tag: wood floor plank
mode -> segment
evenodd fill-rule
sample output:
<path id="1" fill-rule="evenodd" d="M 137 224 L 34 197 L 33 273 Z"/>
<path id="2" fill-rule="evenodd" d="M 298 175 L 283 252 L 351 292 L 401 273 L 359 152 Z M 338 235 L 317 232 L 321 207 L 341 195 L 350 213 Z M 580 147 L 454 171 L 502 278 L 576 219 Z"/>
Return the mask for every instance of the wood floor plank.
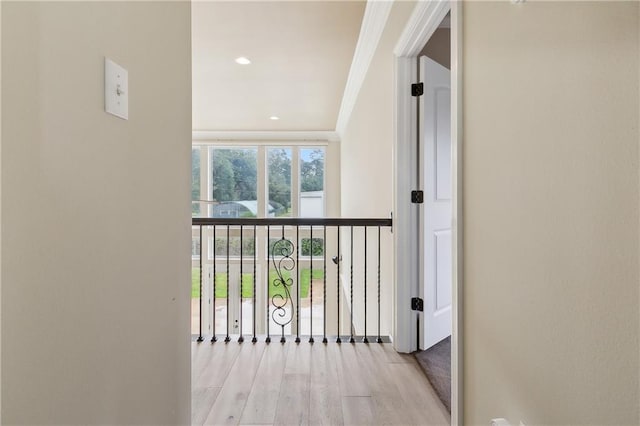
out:
<path id="1" fill-rule="evenodd" d="M 411 419 L 411 424 L 420 424 L 432 426 L 439 425 L 450 425 L 450 416 L 446 409 L 435 393 L 424 374 L 415 363 L 389 363 L 388 366 L 389 371 L 402 386 L 398 386 L 399 395 L 402 399 L 404 408 Z"/>
<path id="2" fill-rule="evenodd" d="M 211 360 L 214 355 L 214 351 L 211 350 L 208 343 L 198 343 L 194 342 L 192 345 L 192 356 L 191 360 L 192 382 L 195 385 L 197 379 L 202 375 L 204 370 Z"/>
<path id="3" fill-rule="evenodd" d="M 310 393 L 310 379 L 309 374 L 285 373 L 282 381 L 274 425 L 305 425 L 309 423 Z"/>
<path id="4" fill-rule="evenodd" d="M 228 374 L 235 362 L 240 351 L 241 345 L 234 343 L 229 343 L 217 342 L 213 344 L 209 343 L 200 343 L 198 350 L 206 351 L 207 345 L 212 349 L 209 357 L 203 356 L 205 363 L 202 371 L 194 383 L 194 388 L 222 387 Z"/>
<path id="5" fill-rule="evenodd" d="M 289 346 L 284 374 L 308 374 L 310 373 L 312 345 L 305 342 L 297 344 L 294 341 L 284 343 Z"/>
<path id="6" fill-rule="evenodd" d="M 373 401 L 376 407 L 377 417 L 378 424 L 411 424 L 412 419 L 403 408 L 404 403 L 401 399 L 395 377 L 391 375 L 387 367 L 389 363 L 387 355 L 383 348 L 378 344 L 371 344 L 369 345 L 356 345 L 356 351 L 358 358 L 366 369 L 365 374 L 369 384 Z"/>
<path id="7" fill-rule="evenodd" d="M 283 380 L 281 385 L 274 424 L 284 425 L 301 424 L 308 424 L 309 420 L 311 356 L 312 345 L 305 342 L 297 344 L 294 342 L 290 341 L 285 344 L 289 346 L 285 366 Z"/>
<path id="8" fill-rule="evenodd" d="M 361 365 L 357 357 L 355 350 L 356 344 L 344 343 L 333 346 L 335 352 L 341 396 L 371 396 L 371 392 L 365 375 L 360 373 Z"/>
<path id="9" fill-rule="evenodd" d="M 415 357 L 410 354 L 399 353 L 395 351 L 392 344 L 381 344 L 382 348 L 384 352 L 386 358 L 388 362 L 393 363 L 411 363 Z"/>
<path id="10" fill-rule="evenodd" d="M 248 397 L 252 389 L 257 370 L 266 346 L 261 344 L 257 345 L 249 343 L 245 343 L 240 345 L 234 344 L 241 347 L 234 364 L 229 372 L 221 390 L 216 399 L 204 424 L 209 425 L 238 425 Z"/>
<path id="11" fill-rule="evenodd" d="M 214 387 L 212 388 L 200 388 L 192 390 L 192 416 L 191 425 L 203 425 L 221 389 L 221 387 Z"/>
<path id="12" fill-rule="evenodd" d="M 240 421 L 241 424 L 270 424 L 274 422 L 281 385 L 287 358 L 287 354 L 290 344 L 280 344 L 276 343 L 267 345 L 264 343 L 258 343 L 266 346 L 250 393 Z"/>
<path id="13" fill-rule="evenodd" d="M 376 419 L 376 408 L 373 399 L 370 397 L 342 397 L 342 408 L 344 416 L 344 425 L 375 425 L 380 424 Z"/>
<path id="14" fill-rule="evenodd" d="M 342 409 L 342 405 L 336 360 L 333 348 L 326 344 L 315 344 L 311 353 L 310 392 L 310 416 L 309 423 L 312 425 L 344 425 Z"/>

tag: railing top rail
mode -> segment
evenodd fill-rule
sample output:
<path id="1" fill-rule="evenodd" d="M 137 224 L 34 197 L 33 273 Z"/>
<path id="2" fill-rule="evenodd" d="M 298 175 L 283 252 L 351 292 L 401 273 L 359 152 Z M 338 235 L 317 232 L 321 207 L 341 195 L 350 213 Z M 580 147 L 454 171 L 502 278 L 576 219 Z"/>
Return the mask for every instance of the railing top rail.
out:
<path id="1" fill-rule="evenodd" d="M 238 226 L 242 225 L 246 226 L 250 226 L 254 225 L 259 226 L 354 226 L 358 227 L 371 226 L 392 227 L 392 218 L 192 218 L 192 226 L 206 226 L 223 225 Z"/>

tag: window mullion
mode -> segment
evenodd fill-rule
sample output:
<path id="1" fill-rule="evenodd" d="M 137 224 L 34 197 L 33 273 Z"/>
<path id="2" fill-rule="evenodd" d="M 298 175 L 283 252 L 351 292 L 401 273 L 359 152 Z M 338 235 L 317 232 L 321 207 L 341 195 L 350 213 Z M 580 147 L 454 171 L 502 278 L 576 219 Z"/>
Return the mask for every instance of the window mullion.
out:
<path id="1" fill-rule="evenodd" d="M 300 215 L 300 156 L 300 147 L 293 146 L 292 149 L 291 172 L 291 195 L 292 217 L 299 217 Z"/>
<path id="2" fill-rule="evenodd" d="M 267 161 L 266 154 L 267 150 L 265 146 L 258 146 L 257 151 L 257 217 L 261 218 L 268 217 L 267 210 L 268 179 L 267 176 Z"/>
<path id="3" fill-rule="evenodd" d="M 200 147 L 200 191 L 199 200 L 210 200 L 210 189 L 211 185 L 210 166 L 210 155 L 208 147 L 202 146 L 204 147 Z M 210 213 L 209 208 L 210 204 L 205 202 L 199 202 L 200 210 L 200 215 L 203 217 L 210 217 Z"/>

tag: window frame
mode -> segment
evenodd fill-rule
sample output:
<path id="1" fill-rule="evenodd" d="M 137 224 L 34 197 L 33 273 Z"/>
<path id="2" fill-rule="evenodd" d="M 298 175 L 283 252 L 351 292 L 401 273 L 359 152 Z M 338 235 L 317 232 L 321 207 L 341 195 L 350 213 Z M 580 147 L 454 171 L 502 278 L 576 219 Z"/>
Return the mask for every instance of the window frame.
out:
<path id="1" fill-rule="evenodd" d="M 322 149 L 324 156 L 323 185 L 323 198 L 322 217 L 327 217 L 329 193 L 327 175 L 329 151 L 329 142 L 325 141 L 234 141 L 230 143 L 226 141 L 215 142 L 193 141 L 192 148 L 200 148 L 200 187 L 201 200 L 209 200 L 201 202 L 200 214 L 206 217 L 211 217 L 212 213 L 211 195 L 212 191 L 212 182 L 211 157 L 213 149 L 257 149 L 257 218 L 268 218 L 267 206 L 269 193 L 268 182 L 268 162 L 267 153 L 269 148 L 290 148 L 292 153 L 291 164 L 291 217 L 300 217 L 301 189 L 300 173 L 302 164 L 301 149 Z M 203 155 L 203 150 L 206 150 L 206 155 Z"/>

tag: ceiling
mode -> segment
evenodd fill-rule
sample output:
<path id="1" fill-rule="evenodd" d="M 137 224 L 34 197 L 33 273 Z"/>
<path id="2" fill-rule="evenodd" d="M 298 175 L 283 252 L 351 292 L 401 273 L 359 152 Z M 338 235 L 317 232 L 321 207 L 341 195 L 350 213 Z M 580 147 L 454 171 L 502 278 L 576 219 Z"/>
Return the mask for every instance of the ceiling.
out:
<path id="1" fill-rule="evenodd" d="M 334 130 L 360 29 L 366 1 L 200 1 L 192 3 L 193 92 L 193 130 L 239 131 Z M 249 58 L 251 65 L 238 65 L 234 59 L 243 56 Z M 271 120 L 270 116 L 278 116 L 279 120 Z"/>

